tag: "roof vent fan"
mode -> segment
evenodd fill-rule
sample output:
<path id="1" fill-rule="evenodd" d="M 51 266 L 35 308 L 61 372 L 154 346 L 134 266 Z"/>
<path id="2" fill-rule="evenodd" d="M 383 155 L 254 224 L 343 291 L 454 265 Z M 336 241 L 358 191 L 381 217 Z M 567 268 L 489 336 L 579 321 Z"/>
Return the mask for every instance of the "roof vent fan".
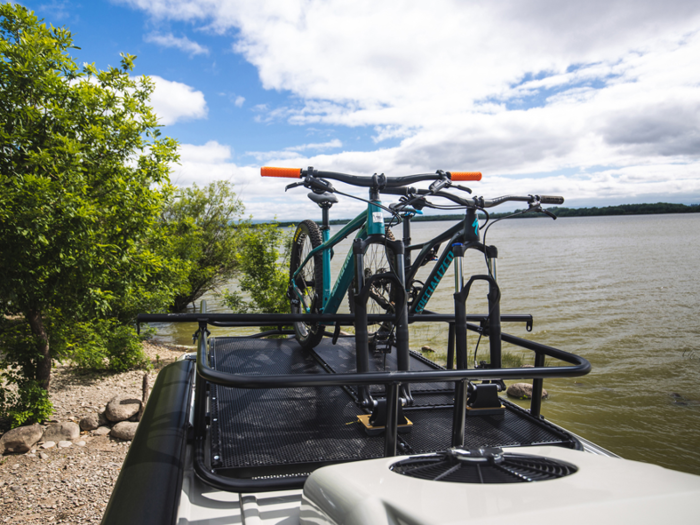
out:
<path id="1" fill-rule="evenodd" d="M 577 467 L 569 463 L 540 456 L 504 452 L 499 448 L 486 448 L 471 450 L 453 448 L 441 453 L 411 457 L 393 464 L 390 469 L 399 474 L 425 480 L 465 483 L 506 483 L 531 482 L 557 479 L 577 472 Z"/>

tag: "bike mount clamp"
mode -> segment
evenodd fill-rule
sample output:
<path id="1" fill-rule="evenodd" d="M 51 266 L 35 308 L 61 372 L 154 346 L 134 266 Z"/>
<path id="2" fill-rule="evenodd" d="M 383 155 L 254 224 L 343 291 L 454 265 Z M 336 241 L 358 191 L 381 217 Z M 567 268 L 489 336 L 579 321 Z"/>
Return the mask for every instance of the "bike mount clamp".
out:
<path id="1" fill-rule="evenodd" d="M 363 426 L 366 433 L 370 436 L 375 436 L 383 433 L 386 427 L 387 419 L 387 403 L 386 399 L 374 400 L 374 408 L 371 414 L 358 415 L 358 420 Z M 403 410 L 404 401 L 402 398 L 398 404 L 397 430 L 399 434 L 407 433 L 411 431 L 413 424 L 410 420 L 405 417 Z"/>

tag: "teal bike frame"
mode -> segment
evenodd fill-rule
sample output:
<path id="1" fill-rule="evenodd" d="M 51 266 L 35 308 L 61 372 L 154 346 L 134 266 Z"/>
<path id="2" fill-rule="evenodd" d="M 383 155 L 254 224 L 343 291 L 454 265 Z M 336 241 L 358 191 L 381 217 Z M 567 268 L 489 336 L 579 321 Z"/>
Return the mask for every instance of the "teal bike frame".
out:
<path id="1" fill-rule="evenodd" d="M 292 277 L 291 282 L 295 282 L 296 278 L 311 258 L 321 251 L 323 260 L 323 286 L 322 301 L 320 309 L 321 313 L 332 314 L 336 313 L 355 275 L 355 259 L 351 249 L 347 255 L 339 275 L 331 290 L 331 253 L 333 247 L 357 231 L 356 238 L 364 239 L 373 234 L 385 234 L 385 224 L 382 209 L 376 205 L 382 203 L 379 201 L 373 201 L 368 204 L 366 211 L 361 213 L 348 223 L 341 230 L 331 237 L 329 228 L 322 229 L 322 244 L 311 251 L 300 265 Z M 294 292 L 300 300 L 302 307 L 309 314 L 309 310 L 296 287 L 294 287 Z"/>

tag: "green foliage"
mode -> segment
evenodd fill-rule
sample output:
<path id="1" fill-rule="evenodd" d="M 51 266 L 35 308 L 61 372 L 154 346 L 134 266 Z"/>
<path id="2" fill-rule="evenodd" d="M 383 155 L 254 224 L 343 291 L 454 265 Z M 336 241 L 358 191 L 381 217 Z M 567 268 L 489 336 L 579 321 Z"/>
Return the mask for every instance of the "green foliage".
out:
<path id="1" fill-rule="evenodd" d="M 40 347 L 40 343 L 31 332 L 27 323 L 19 319 L 9 319 L 0 315 L 0 385 L 0 419 L 7 420 L 12 428 L 26 423 L 41 422 L 50 417 L 53 409 L 45 389 L 41 388 L 36 378 L 36 365 L 42 358 Z"/>
<path id="2" fill-rule="evenodd" d="M 53 411 L 53 406 L 49 399 L 48 392 L 35 380 L 23 378 L 13 373 L 7 382 L 16 385 L 16 389 L 6 388 L 4 384 L 0 390 L 0 419 L 5 420 L 9 423 L 11 429 L 25 424 L 40 423 L 48 419 Z"/>
<path id="3" fill-rule="evenodd" d="M 0 274 L 0 311 L 27 319 L 34 339 L 12 352 L 26 377 L 36 378 L 45 389 L 49 386 L 51 360 L 74 347 L 72 327 L 99 318 L 128 322 L 138 310 L 161 311 L 183 287 L 184 267 L 172 254 L 170 240 L 158 220 L 163 207 L 173 190 L 169 182 L 169 165 L 177 160 L 176 141 L 160 137 L 156 115 L 147 103 L 155 85 L 146 77 L 131 77 L 135 56 L 122 55 L 121 66 L 99 71 L 92 63 L 79 67 L 68 53 L 73 46 L 72 34 L 65 28 L 47 27 L 24 7 L 8 3 L 0 5 L 0 188 Z M 110 361 L 123 368 L 133 361 L 113 349 Z M 129 339 L 112 323 L 113 339 Z M 37 347 L 41 358 L 27 360 L 24 356 L 35 356 Z"/>
<path id="4" fill-rule="evenodd" d="M 244 206 L 233 191 L 233 185 L 227 181 L 218 181 L 201 188 L 194 184 L 189 188 L 180 189 L 173 196 L 163 214 L 163 222 L 169 238 L 173 240 L 172 248 L 174 256 L 188 263 L 187 284 L 174 300 L 171 310 L 179 313 L 209 290 L 216 289 L 232 278 L 238 267 L 238 260 L 236 256 L 240 242 L 239 228 L 244 210 Z"/>
<path id="5" fill-rule="evenodd" d="M 135 330 L 130 326 L 123 325 L 114 319 L 101 319 L 96 321 L 76 324 L 73 328 L 73 337 L 64 354 L 78 367 L 86 369 L 99 370 L 107 370 L 115 372 L 122 372 L 137 368 L 147 368 L 150 364 L 140 342 L 144 339 L 137 335 Z"/>
<path id="6" fill-rule="evenodd" d="M 236 313 L 289 313 L 289 301 L 286 296 L 289 278 L 289 260 L 293 231 L 280 228 L 275 224 L 262 224 L 260 225 L 249 225 L 241 229 L 241 240 L 240 251 L 236 254 L 240 272 L 239 283 L 240 291 L 225 291 L 224 295 L 225 303 Z"/>

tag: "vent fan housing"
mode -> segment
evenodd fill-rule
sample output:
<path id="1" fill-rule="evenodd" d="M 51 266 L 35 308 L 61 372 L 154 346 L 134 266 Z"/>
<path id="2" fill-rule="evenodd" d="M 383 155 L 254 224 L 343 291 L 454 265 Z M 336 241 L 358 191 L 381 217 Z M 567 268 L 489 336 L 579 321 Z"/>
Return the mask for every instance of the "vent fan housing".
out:
<path id="1" fill-rule="evenodd" d="M 558 479 L 577 472 L 577 467 L 564 461 L 533 455 L 510 453 L 504 453 L 500 448 L 485 448 L 474 450 L 452 449 L 439 453 L 409 458 L 393 464 L 390 468 L 396 473 L 424 480 L 441 481 L 457 483 L 474 483 L 478 484 L 531 482 Z"/>

